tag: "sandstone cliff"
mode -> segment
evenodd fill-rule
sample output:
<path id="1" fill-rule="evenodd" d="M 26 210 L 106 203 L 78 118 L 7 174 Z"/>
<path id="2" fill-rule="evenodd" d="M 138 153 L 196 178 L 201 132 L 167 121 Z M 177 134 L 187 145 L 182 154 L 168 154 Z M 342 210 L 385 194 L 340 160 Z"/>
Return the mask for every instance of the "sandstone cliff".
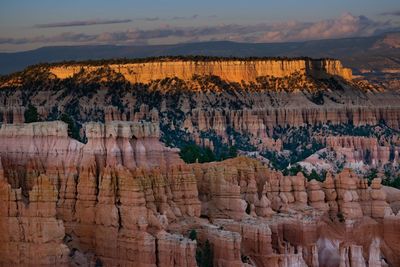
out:
<path id="1" fill-rule="evenodd" d="M 105 124 L 91 123 L 86 126 L 89 139 L 86 145 L 65 136 L 66 126 L 60 122 L 7 126 L 0 130 L 1 158 L 0 179 L 2 215 L 0 237 L 3 247 L 1 261 L 2 265 L 31 263 L 37 266 L 72 263 L 86 266 L 100 262 L 105 266 L 196 266 L 196 249 L 205 254 L 210 248 L 215 266 L 338 266 L 343 262 L 356 262 L 362 266 L 398 265 L 400 250 L 395 241 L 399 233 L 399 216 L 395 216 L 386 200 L 386 192 L 382 189 L 380 179 L 375 179 L 369 188 L 366 180 L 360 178 L 348 169 L 335 176 L 329 174 L 325 182 L 307 181 L 303 175 L 285 176 L 255 160 L 241 157 L 216 163 L 186 165 L 176 160 L 165 161 L 148 151 L 145 145 L 138 149 L 137 140 L 154 145 L 159 156 L 166 152 L 169 159 L 178 158 L 175 151 L 168 150 L 157 141 L 158 128 L 153 124 L 117 122 Z M 44 256 L 33 259 L 31 255 L 38 251 Z M 193 240 L 189 239 L 192 229 L 198 232 Z M 140 157 L 154 165 L 140 163 Z M 58 132 L 46 129 L 49 125 Z M 14 236 L 22 236 L 17 241 Z"/>
<path id="2" fill-rule="evenodd" d="M 399 162 L 399 155 L 400 147 L 395 146 L 392 148 L 388 145 L 380 145 L 376 138 L 359 137 L 349 136 L 341 136 L 339 137 L 328 137 L 326 140 L 327 148 L 333 150 L 340 156 L 345 157 L 347 162 L 348 166 L 353 166 L 361 163 L 375 167 L 378 167 L 386 164 L 390 162 Z"/>
<path id="3" fill-rule="evenodd" d="M 296 73 L 321 78 L 331 76 L 337 76 L 348 80 L 352 80 L 352 73 L 350 69 L 343 67 L 340 61 L 327 59 L 318 60 L 306 59 L 291 60 L 283 59 L 268 59 L 266 60 L 247 61 L 232 60 L 210 61 L 182 61 L 176 60 L 170 61 L 150 62 L 127 64 L 111 64 L 106 66 L 117 73 L 122 74 L 125 79 L 132 83 L 148 83 L 153 80 L 159 80 L 176 77 L 180 79 L 188 81 L 195 75 L 204 76 L 215 75 L 226 81 L 235 82 L 239 83 L 243 81 L 247 82 L 256 81 L 256 77 L 267 76 L 283 77 L 292 75 Z M 83 70 L 87 72 L 94 72 L 105 66 L 89 66 L 77 63 L 79 64 L 50 67 L 50 72 L 59 78 L 63 79 L 71 77 Z"/>
<path id="4" fill-rule="evenodd" d="M 367 182 L 348 168 L 337 174 L 328 173 L 324 182 L 309 181 L 301 174 L 285 176 L 256 160 L 242 157 L 224 161 L 201 164 L 184 164 L 178 154 L 179 149 L 194 143 L 222 154 L 234 147 L 247 154 L 259 157 L 272 166 L 278 162 L 296 162 L 323 148 L 345 155 L 349 162 L 369 161 L 368 166 L 377 167 L 398 161 L 400 110 L 398 92 L 352 79 L 351 72 L 335 60 L 287 60 L 199 61 L 166 59 L 161 61 L 125 64 L 60 64 L 32 68 L 0 86 L 0 162 L 1 216 L 0 221 L 1 265 L 32 263 L 36 266 L 75 264 L 81 266 L 196 266 L 198 262 L 211 261 L 217 266 L 320 266 L 400 266 L 398 198 L 397 194 L 383 189 L 380 178 Z M 25 118 L 53 122 L 22 124 Z M 69 123 L 53 121 L 61 118 Z M 37 260 L 31 255 L 41 255 Z"/>
<path id="5" fill-rule="evenodd" d="M 20 82 L 14 84 L 6 82 L 0 85 L 0 123 L 22 123 L 26 115 L 34 114 L 35 120 L 56 120 L 66 116 L 75 126 L 74 138 L 81 140 L 84 136 L 84 124 L 90 121 L 124 121 L 139 122 L 144 120 L 159 124 L 159 136 L 168 146 L 182 148 L 194 142 L 204 149 L 210 147 L 218 159 L 225 157 L 232 147 L 246 153 L 258 153 L 274 164 L 279 158 L 283 166 L 274 166 L 280 169 L 285 168 L 289 162 L 299 162 L 327 144 L 325 138 L 338 135 L 350 136 L 355 134 L 367 137 L 376 136 L 379 143 L 386 142 L 375 156 L 374 160 L 381 169 L 387 159 L 387 150 L 399 144 L 395 139 L 393 144 L 383 138 L 392 140 L 400 126 L 400 98 L 396 91 L 352 79 L 349 71 L 336 60 L 290 59 L 197 60 L 186 58 L 164 58 L 157 60 L 143 60 L 139 62 L 119 64 L 103 62 L 70 63 L 36 66 L 9 78 Z M 139 149 L 140 142 L 139 138 L 132 150 Z M 351 155 L 358 162 L 358 155 Z M 302 153 L 307 150 L 312 153 Z"/>
<path id="6" fill-rule="evenodd" d="M 20 188 L 12 188 L 10 184 L 5 180 L 3 170 L 0 162 L 0 266 L 69 266 L 70 260 L 69 256 L 70 250 L 63 242 L 65 231 L 62 220 L 57 219 L 56 211 L 57 193 L 54 182 L 44 175 L 37 176 L 27 201 L 23 196 Z"/>

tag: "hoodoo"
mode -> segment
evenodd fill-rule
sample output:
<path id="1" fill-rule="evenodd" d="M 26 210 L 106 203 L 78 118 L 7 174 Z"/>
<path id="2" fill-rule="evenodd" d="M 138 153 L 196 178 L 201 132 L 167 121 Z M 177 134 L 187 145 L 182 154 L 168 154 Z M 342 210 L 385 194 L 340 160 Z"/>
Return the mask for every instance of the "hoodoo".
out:
<path id="1" fill-rule="evenodd" d="M 158 1 L 157 6 L 151 1 L 86 1 L 78 6 L 72 1 L 1 1 L 0 51 L 0 267 L 399 267 L 400 261 L 400 52 L 399 13 L 391 1 L 379 1 L 379 11 L 374 0 L 361 0 L 346 7 L 347 1 L 330 1 L 329 8 L 314 1 L 251 1 L 251 5 L 240 1 Z M 339 10 L 348 10 L 344 14 L 334 17 Z"/>
<path id="2" fill-rule="evenodd" d="M 400 99 L 396 91 L 356 78 L 336 60 L 300 58 L 296 59 L 160 58 L 148 60 L 56 63 L 31 67 L 20 73 L 2 78 L 0 94 L 0 194 L 0 265 L 71 266 L 216 266 L 329 267 L 351 262 L 360 266 L 396 266 L 400 264 L 400 250 L 396 243 L 399 233 L 398 189 L 387 190 L 384 185 L 395 185 L 400 151 Z"/>
<path id="3" fill-rule="evenodd" d="M 280 266 L 278 262 L 285 261 L 302 266 L 315 266 L 319 262 L 325 267 L 327 249 L 338 263 L 350 256 L 342 253 L 342 244 L 351 249 L 360 249 L 357 261 L 365 262 L 379 254 L 383 260 L 397 266 L 399 251 L 392 236 L 400 234 L 400 228 L 394 226 L 400 217 L 395 215 L 386 201 L 386 195 L 382 188 L 380 179 L 373 180 L 371 186 L 348 169 L 322 183 L 313 180 L 308 182 L 303 175 L 285 176 L 268 168 L 257 160 L 240 157 L 216 163 L 186 165 L 178 159 L 177 152 L 163 147 L 157 140 L 157 126 L 147 123 L 112 122 L 107 124 L 87 123 L 85 130 L 88 136 L 87 145 L 67 137 L 67 124 L 60 122 L 13 125 L 3 125 L 0 130 L 1 184 L 2 229 L 0 235 L 2 241 L 1 260 L 2 265 L 33 263 L 32 253 L 39 249 L 42 256 L 35 264 L 42 266 L 59 265 L 71 263 L 87 265 L 91 262 L 101 262 L 109 267 L 115 264 L 157 266 L 157 259 L 165 259 L 167 266 L 196 266 L 195 251 L 207 249 L 206 243 L 210 244 L 213 251 L 213 262 L 218 266 L 243 266 L 242 257 L 261 266 Z M 198 233 L 195 242 L 189 239 L 191 231 Z M 40 228 L 42 232 L 31 230 L 32 224 Z M 132 257 L 132 253 L 140 253 L 143 257 Z M 355 230 L 361 234 L 346 235 Z M 381 247 L 375 247 L 377 240 L 381 243 Z"/>

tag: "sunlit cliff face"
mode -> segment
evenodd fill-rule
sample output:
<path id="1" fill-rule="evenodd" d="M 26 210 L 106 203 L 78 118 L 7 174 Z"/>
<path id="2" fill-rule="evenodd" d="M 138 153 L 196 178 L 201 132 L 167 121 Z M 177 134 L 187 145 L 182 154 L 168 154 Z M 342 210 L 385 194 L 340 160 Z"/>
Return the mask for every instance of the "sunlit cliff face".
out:
<path id="1" fill-rule="evenodd" d="M 187 81 L 191 79 L 194 75 L 204 76 L 211 75 L 218 76 L 222 79 L 231 82 L 255 82 L 257 77 L 266 76 L 283 77 L 295 74 L 306 75 L 319 78 L 330 76 L 339 76 L 348 80 L 352 80 L 352 74 L 350 69 L 343 67 L 340 61 L 327 59 L 321 60 L 302 59 L 300 60 L 291 60 L 277 59 L 279 60 L 235 61 L 231 60 L 225 61 L 178 61 L 153 62 L 130 64 L 114 64 L 108 65 L 112 70 L 123 75 L 126 79 L 132 83 L 147 83 L 153 80 L 175 77 Z M 82 70 L 93 72 L 102 66 L 88 66 L 77 64 L 72 65 L 50 67 L 50 72 L 62 79 L 72 76 Z"/>

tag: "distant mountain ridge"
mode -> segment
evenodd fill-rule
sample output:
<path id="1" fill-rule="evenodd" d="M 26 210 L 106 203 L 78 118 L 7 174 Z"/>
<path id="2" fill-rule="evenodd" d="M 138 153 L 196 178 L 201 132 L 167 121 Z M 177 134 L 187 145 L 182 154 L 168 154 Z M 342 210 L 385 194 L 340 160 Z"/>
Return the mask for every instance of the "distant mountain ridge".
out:
<path id="1" fill-rule="evenodd" d="M 345 66 L 362 73 L 381 71 L 385 69 L 400 69 L 400 32 L 395 32 L 376 36 L 322 40 L 299 42 L 277 43 L 238 43 L 226 41 L 176 44 L 172 45 L 127 46 L 109 45 L 60 46 L 39 48 L 35 50 L 11 53 L 0 53 L 0 75 L 7 74 L 21 70 L 30 65 L 46 62 L 55 62 L 75 60 L 90 60 L 120 58 L 138 58 L 162 56 L 191 55 L 234 57 L 266 57 L 277 56 L 298 57 L 302 56 L 317 57 L 328 57 L 341 59 Z"/>

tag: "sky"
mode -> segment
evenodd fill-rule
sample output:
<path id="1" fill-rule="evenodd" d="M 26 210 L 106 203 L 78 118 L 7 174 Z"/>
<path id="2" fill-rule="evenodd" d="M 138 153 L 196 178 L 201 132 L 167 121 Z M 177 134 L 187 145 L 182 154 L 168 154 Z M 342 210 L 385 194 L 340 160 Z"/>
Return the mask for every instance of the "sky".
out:
<path id="1" fill-rule="evenodd" d="M 400 0 L 280 0 L 276 1 L 264 0 L 204 0 L 200 1 L 180 0 L 79 0 L 0 0 L 0 51 L 7 52 L 29 50 L 45 46 L 99 44 L 134 45 L 161 44 L 222 40 L 242 42 L 279 42 L 362 36 L 367 36 L 400 29 Z"/>

